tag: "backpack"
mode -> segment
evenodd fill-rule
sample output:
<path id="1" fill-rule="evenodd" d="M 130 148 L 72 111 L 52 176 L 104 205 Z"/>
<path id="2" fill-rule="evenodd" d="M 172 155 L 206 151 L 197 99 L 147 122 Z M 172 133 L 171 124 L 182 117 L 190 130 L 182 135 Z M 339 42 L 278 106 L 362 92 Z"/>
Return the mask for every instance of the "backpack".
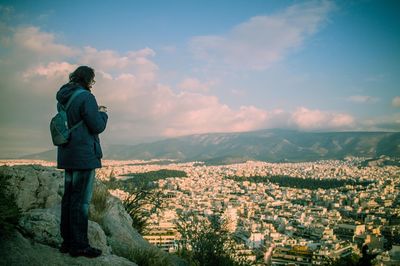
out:
<path id="1" fill-rule="evenodd" d="M 56 146 L 61 146 L 69 142 L 70 135 L 71 131 L 83 124 L 83 119 L 72 127 L 70 129 L 68 125 L 67 115 L 67 111 L 75 97 L 86 90 L 81 89 L 77 89 L 71 96 L 65 106 L 60 104 L 60 107 L 57 114 L 51 119 L 50 126 L 50 131 L 53 143 Z"/>

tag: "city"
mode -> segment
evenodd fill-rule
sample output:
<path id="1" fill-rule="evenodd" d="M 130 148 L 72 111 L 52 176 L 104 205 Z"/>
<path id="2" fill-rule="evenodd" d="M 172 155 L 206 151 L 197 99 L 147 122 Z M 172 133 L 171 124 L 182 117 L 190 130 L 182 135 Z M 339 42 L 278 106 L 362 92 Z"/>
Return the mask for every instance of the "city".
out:
<path id="1" fill-rule="evenodd" d="M 197 163 L 188 163 L 164 165 L 136 165 L 132 162 L 123 165 L 118 162 L 111 162 L 97 174 L 101 179 L 106 180 L 112 173 L 117 176 L 129 173 L 146 172 L 161 169 L 181 170 L 187 173 L 187 178 L 170 178 L 158 181 L 159 188 L 163 191 L 167 206 L 162 212 L 151 215 L 152 226 L 148 236 L 143 237 L 167 251 L 173 252 L 179 237 L 175 227 L 178 212 L 195 211 L 200 217 L 218 213 L 227 218 L 229 231 L 239 236 L 243 240 L 238 249 L 246 253 L 249 260 L 255 260 L 254 249 L 264 249 L 264 261 L 276 265 L 285 265 L 290 262 L 296 262 L 300 265 L 317 265 L 355 253 L 360 254 L 361 247 L 366 243 L 372 252 L 380 253 L 377 260 L 387 262 L 391 260 L 389 251 L 394 247 L 393 252 L 399 247 L 400 189 L 400 168 L 396 166 L 378 166 L 358 167 L 364 159 L 358 158 L 350 158 L 344 161 L 333 160 L 303 163 L 271 163 L 250 161 L 246 163 L 220 166 L 207 166 Z M 283 187 L 269 183 L 253 183 L 245 180 L 247 176 L 285 175 L 305 179 L 325 179 L 332 178 L 342 180 L 371 181 L 368 186 L 356 186 L 348 185 L 344 188 L 311 190 Z M 236 182 L 226 176 L 243 176 L 243 182 Z M 122 191 L 116 190 L 110 192 L 123 199 L 126 194 Z"/>

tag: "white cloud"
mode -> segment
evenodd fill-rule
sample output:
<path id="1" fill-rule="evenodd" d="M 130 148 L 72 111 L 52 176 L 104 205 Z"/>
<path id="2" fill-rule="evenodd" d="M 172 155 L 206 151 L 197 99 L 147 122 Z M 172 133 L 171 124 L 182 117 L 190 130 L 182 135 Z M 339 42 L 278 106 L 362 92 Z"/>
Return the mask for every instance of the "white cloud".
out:
<path id="1" fill-rule="evenodd" d="M 70 74 L 74 69 L 76 69 L 77 65 L 71 64 L 67 62 L 51 62 L 46 65 L 39 65 L 32 68 L 26 71 L 23 75 L 23 77 L 28 79 L 29 78 L 36 76 L 43 76 L 49 78 L 51 78 L 55 76 L 61 76 L 64 78 Z"/>
<path id="2" fill-rule="evenodd" d="M 393 98 L 392 101 L 392 106 L 398 108 L 400 108 L 400 96 L 397 96 Z"/>
<path id="3" fill-rule="evenodd" d="M 301 129 L 311 130 L 332 129 L 342 129 L 352 127 L 354 123 L 354 119 L 350 114 L 336 113 L 323 111 L 316 109 L 312 110 L 304 107 L 300 107 L 292 114 L 291 119 L 292 123 L 296 126 Z"/>
<path id="4" fill-rule="evenodd" d="M 364 95 L 354 95 L 349 97 L 348 96 L 347 101 L 349 101 L 355 103 L 376 103 L 379 99 L 375 97 Z"/>
<path id="5" fill-rule="evenodd" d="M 158 69 L 157 65 L 148 58 L 155 56 L 155 52 L 149 48 L 145 48 L 138 51 L 131 51 L 121 56 L 118 52 L 111 50 L 98 50 L 92 47 L 85 47 L 79 60 L 83 64 L 92 66 L 96 69 L 106 72 L 117 73 L 125 72 L 126 73 L 140 73 L 142 79 L 151 80 L 155 79 L 155 73 Z"/>
<path id="6" fill-rule="evenodd" d="M 393 113 L 395 114 L 382 116 L 374 117 L 370 118 L 360 123 L 360 126 L 362 130 L 376 131 L 382 131 L 380 130 L 389 131 L 394 131 L 399 132 L 400 130 L 400 113 Z"/>
<path id="7" fill-rule="evenodd" d="M 113 138 L 110 142 L 117 142 L 122 140 L 126 141 L 134 135 L 142 137 L 152 137 L 161 136 L 168 137 L 179 136 L 189 134 L 211 132 L 220 132 L 245 131 L 262 128 L 265 123 L 266 115 L 267 111 L 250 106 L 244 106 L 238 109 L 233 109 L 219 101 L 217 97 L 210 95 L 204 95 L 200 93 L 188 92 L 175 93 L 169 86 L 158 84 L 147 84 L 146 86 L 135 87 L 133 81 L 130 85 L 124 84 L 122 79 L 115 79 L 111 82 L 112 86 L 109 90 L 109 94 L 104 94 L 108 86 L 105 81 L 101 80 L 97 83 L 102 85 L 96 88 L 99 94 L 98 100 L 103 99 L 110 108 L 110 125 L 112 132 Z"/>
<path id="8" fill-rule="evenodd" d="M 185 78 L 185 79 L 181 81 L 178 85 L 178 89 L 179 88 L 182 90 L 192 91 L 195 92 L 205 92 L 209 91 L 210 87 L 214 85 L 216 83 L 213 81 L 202 82 L 198 79 L 194 78 Z"/>
<path id="9" fill-rule="evenodd" d="M 44 32 L 37 27 L 21 27 L 16 29 L 13 38 L 13 43 L 18 46 L 34 53 L 37 55 L 49 57 L 52 56 L 59 56 L 68 57 L 77 55 L 79 51 L 71 47 L 66 46 L 55 42 L 55 37 L 53 34 Z"/>
<path id="10" fill-rule="evenodd" d="M 190 45 L 194 53 L 198 58 L 213 62 L 222 62 L 225 64 L 231 64 L 235 66 L 257 69 L 264 69 L 283 58 L 291 51 L 303 45 L 306 39 L 314 34 L 327 19 L 328 14 L 334 9 L 334 4 L 329 1 L 312 1 L 291 6 L 282 12 L 274 15 L 266 16 L 257 16 L 235 27 L 228 33 L 220 36 L 214 35 L 196 37 L 191 40 Z"/>
<path id="11" fill-rule="evenodd" d="M 178 95 L 173 95 L 169 100 L 176 103 L 172 109 L 173 116 L 170 117 L 170 121 L 163 133 L 164 135 L 169 136 L 184 135 L 188 134 L 214 132 L 234 132 L 247 131 L 261 128 L 265 123 L 267 115 L 267 111 L 251 106 L 243 106 L 235 110 L 224 104 L 220 103 L 218 97 L 191 93 L 183 93 Z"/>

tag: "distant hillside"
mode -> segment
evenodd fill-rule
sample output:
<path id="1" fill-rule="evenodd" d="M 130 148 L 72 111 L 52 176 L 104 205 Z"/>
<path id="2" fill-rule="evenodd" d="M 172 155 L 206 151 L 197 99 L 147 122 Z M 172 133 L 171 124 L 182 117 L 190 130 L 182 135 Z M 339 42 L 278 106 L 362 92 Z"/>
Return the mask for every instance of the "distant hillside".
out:
<path id="1" fill-rule="evenodd" d="M 104 146 L 105 159 L 125 160 L 130 159 L 161 159 L 166 158 L 184 161 L 205 161 L 209 163 L 231 163 L 249 160 L 256 160 L 276 162 L 287 161 L 309 161 L 325 159 L 341 159 L 347 156 L 378 157 L 384 155 L 395 157 L 400 157 L 400 132 L 303 132 L 288 130 L 272 129 L 241 133 L 222 133 L 200 134 L 163 140 L 150 143 L 135 145 L 108 145 Z M 47 152 L 24 157 L 24 158 L 54 160 L 56 151 Z"/>
<path id="2" fill-rule="evenodd" d="M 52 161 L 56 161 L 57 156 L 57 152 L 56 149 L 52 149 L 54 150 L 49 150 L 44 152 L 32 154 L 26 155 L 19 158 L 20 159 L 24 159 L 39 160 Z"/>

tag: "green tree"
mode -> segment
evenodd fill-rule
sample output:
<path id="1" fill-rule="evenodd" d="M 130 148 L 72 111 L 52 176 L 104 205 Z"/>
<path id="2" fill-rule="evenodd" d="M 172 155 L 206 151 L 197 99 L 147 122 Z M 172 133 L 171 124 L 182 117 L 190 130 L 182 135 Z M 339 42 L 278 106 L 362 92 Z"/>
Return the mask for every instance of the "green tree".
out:
<path id="1" fill-rule="evenodd" d="M 150 215 L 158 211 L 163 208 L 163 202 L 162 198 L 163 196 L 162 191 L 158 190 L 154 187 L 150 186 L 139 186 L 134 188 L 129 191 L 130 196 L 125 200 L 123 202 L 125 209 L 132 219 L 132 226 L 141 234 L 145 234 L 149 221 Z"/>
<path id="2" fill-rule="evenodd" d="M 192 265 L 201 266 L 235 266 L 248 265 L 238 259 L 234 259 L 234 243 L 230 236 L 230 235 L 226 228 L 224 220 L 215 215 L 210 216 L 207 218 L 200 217 L 194 213 L 190 213 L 186 215 L 179 215 L 178 221 L 176 223 L 177 229 L 181 235 L 182 239 L 178 246 L 178 254 L 185 259 Z"/>
<path id="3" fill-rule="evenodd" d="M 119 189 L 123 190 L 129 194 L 128 198 L 123 201 L 125 209 L 132 219 L 132 225 L 140 234 L 144 234 L 148 225 L 151 214 L 155 213 L 164 207 L 163 200 L 163 195 L 162 191 L 158 189 L 158 186 L 155 181 L 174 175 L 186 175 L 186 173 L 181 171 L 159 170 L 161 171 L 155 171 L 144 173 L 128 174 L 131 178 L 120 180 L 122 179 L 111 178 L 106 184 L 109 189 Z"/>

